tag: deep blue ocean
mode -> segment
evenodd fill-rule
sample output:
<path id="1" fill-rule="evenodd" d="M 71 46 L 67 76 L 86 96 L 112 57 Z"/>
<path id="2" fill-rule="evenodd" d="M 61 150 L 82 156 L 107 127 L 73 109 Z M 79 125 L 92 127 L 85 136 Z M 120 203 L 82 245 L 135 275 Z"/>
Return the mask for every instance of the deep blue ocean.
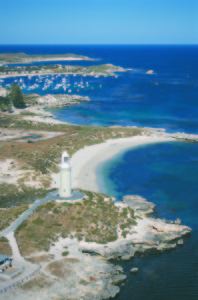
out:
<path id="1" fill-rule="evenodd" d="M 90 97 L 91 102 L 65 108 L 53 110 L 56 118 L 70 123 L 103 126 L 119 125 L 124 126 L 135 126 L 161 127 L 170 132 L 198 133 L 198 92 L 198 46 L 162 46 L 115 45 L 107 46 L 85 45 L 29 46 L 23 45 L 19 46 L 0 46 L 0 52 L 24 52 L 28 54 L 42 54 L 71 53 L 80 54 L 99 59 L 93 62 L 59 62 L 65 64 L 79 64 L 88 66 L 95 64 L 110 63 L 133 70 L 126 73 L 117 73 L 118 77 L 95 78 L 91 77 L 68 77 L 72 94 L 86 95 Z M 184 239 L 184 245 L 173 250 L 160 253 L 146 253 L 143 257 L 137 256 L 132 261 L 121 264 L 128 275 L 126 284 L 116 298 L 120 300 L 179 300 L 198 299 L 198 143 L 168 142 L 137 148 L 118 155 L 107 162 L 99 166 L 97 172 L 101 192 L 108 193 L 120 200 L 123 195 L 134 194 L 142 196 L 156 204 L 155 216 L 172 220 L 181 219 L 182 223 L 189 226 L 193 229 L 191 234 Z M 43 90 L 45 78 L 40 82 L 40 86 L 34 89 L 35 94 L 65 93 L 62 87 L 56 91 L 53 87 L 63 79 L 60 77 L 46 89 Z M 27 88 L 38 82 L 36 77 L 32 77 L 28 83 L 28 78 L 22 79 L 25 85 L 24 94 L 33 91 Z M 75 81 L 80 82 L 82 79 L 86 87 L 78 90 L 75 86 Z M 137 274 L 132 274 L 128 271 L 135 265 L 140 269 Z M 0 83 L 4 86 L 20 78 L 13 78 Z M 149 70 L 153 70 L 155 74 L 151 75 L 145 74 Z"/>

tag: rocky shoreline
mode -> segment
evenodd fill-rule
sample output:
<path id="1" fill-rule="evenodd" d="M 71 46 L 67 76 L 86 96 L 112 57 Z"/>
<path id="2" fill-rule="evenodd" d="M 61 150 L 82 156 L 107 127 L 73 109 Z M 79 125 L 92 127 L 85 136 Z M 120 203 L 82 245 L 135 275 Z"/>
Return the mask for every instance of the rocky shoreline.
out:
<path id="1" fill-rule="evenodd" d="M 137 224 L 132 229 L 128 231 L 126 238 L 121 237 L 118 229 L 118 234 L 119 238 L 116 242 L 108 243 L 108 245 L 85 244 L 80 246 L 81 251 L 91 253 L 93 254 L 96 253 L 102 256 L 108 260 L 130 260 L 138 252 L 143 253 L 148 250 L 157 250 L 161 251 L 174 248 L 179 244 L 181 244 L 181 236 L 191 233 L 191 228 L 178 224 L 181 222 L 178 220 L 174 221 L 169 221 L 156 218 L 148 217 L 148 215 L 154 212 L 154 204 L 139 196 L 126 196 L 123 198 L 123 202 L 115 202 L 115 205 L 121 207 L 121 208 L 129 206 L 134 210 Z"/>
<path id="2" fill-rule="evenodd" d="M 42 96 L 41 96 L 37 94 L 30 94 L 28 99 L 28 96 L 27 98 L 27 102 L 26 107 L 21 109 L 16 109 L 13 105 L 12 107 L 12 111 L 11 113 L 18 114 L 22 114 L 24 120 L 32 120 L 38 122 L 56 123 L 57 124 L 62 123 L 66 123 L 67 122 L 57 121 L 59 120 L 54 120 L 54 115 L 45 109 L 49 109 L 65 107 L 78 104 L 82 102 L 89 102 L 90 98 L 87 96 L 72 95 L 64 94 L 59 94 L 55 95 L 49 94 Z M 4 97 L 8 95 L 8 91 L 0 86 L 0 96 L 4 96 Z M 33 99 L 32 103 L 28 103 L 31 96 Z M 6 114 L 11 114 L 7 112 L 6 112 L 3 113 Z"/>
<path id="3" fill-rule="evenodd" d="M 81 102 L 86 102 L 90 101 L 90 98 L 87 96 L 83 97 L 78 95 L 75 95 L 59 94 L 57 95 L 48 94 L 44 96 L 40 96 L 37 100 L 37 102 L 40 108 L 51 108 L 67 106 L 77 104 Z"/>
<path id="4" fill-rule="evenodd" d="M 58 241 L 52 244 L 48 252 L 44 252 L 33 253 L 25 258 L 31 261 L 40 263 L 41 269 L 39 274 L 27 283 L 21 284 L 19 288 L 6 294 L 8 300 L 14 296 L 16 300 L 27 299 L 31 300 L 36 299 L 48 300 L 49 299 L 57 299 L 62 300 L 66 298 L 75 300 L 79 299 L 88 300 L 94 299 L 98 300 L 114 298 L 120 291 L 120 286 L 124 285 L 124 282 L 127 278 L 121 266 L 113 264 L 110 262 L 123 261 L 127 261 L 134 257 L 136 253 L 143 253 L 148 250 L 164 251 L 183 244 L 182 236 L 190 233 L 191 229 L 185 225 L 180 225 L 178 220 L 174 222 L 150 217 L 150 214 L 154 212 L 155 206 L 154 204 L 139 196 L 133 196 L 129 195 L 124 197 L 122 202 L 114 202 L 119 209 L 130 206 L 134 211 L 137 224 L 132 227 L 125 238 L 120 235 L 118 230 L 119 237 L 117 241 L 104 244 L 99 244 L 91 242 L 79 241 L 75 238 L 65 238 L 59 237 Z M 131 272 L 138 272 L 137 268 L 132 268 Z M 63 255 L 66 248 L 67 255 L 65 259 Z M 42 280 L 43 288 L 39 287 Z"/>

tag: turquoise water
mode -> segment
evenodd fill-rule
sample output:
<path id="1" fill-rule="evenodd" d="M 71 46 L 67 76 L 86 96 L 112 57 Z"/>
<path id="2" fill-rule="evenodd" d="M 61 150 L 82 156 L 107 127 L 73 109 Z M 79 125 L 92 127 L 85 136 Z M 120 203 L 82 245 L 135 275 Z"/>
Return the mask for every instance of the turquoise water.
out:
<path id="1" fill-rule="evenodd" d="M 173 250 L 160 253 L 157 252 L 144 255 L 144 258 L 138 257 L 129 262 L 121 264 L 128 275 L 128 280 L 125 287 L 116 299 L 131 299 L 136 300 L 147 299 L 182 300 L 198 298 L 198 189 L 198 144 L 192 144 L 180 142 L 171 142 L 167 143 L 151 145 L 126 152 L 99 166 L 97 171 L 99 178 L 98 182 L 100 186 L 100 190 L 110 194 L 119 199 L 128 194 L 137 194 L 156 204 L 156 209 L 155 216 L 172 220 L 180 218 L 183 224 L 190 226 L 193 230 L 190 236 L 184 237 L 184 245 Z M 130 274 L 130 269 L 133 266 L 138 267 L 140 271 L 136 274 Z"/>

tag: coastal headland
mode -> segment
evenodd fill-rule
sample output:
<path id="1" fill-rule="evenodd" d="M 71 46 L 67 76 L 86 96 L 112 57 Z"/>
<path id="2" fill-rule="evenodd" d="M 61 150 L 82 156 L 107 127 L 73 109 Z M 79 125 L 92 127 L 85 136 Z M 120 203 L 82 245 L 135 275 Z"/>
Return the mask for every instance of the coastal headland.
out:
<path id="1" fill-rule="evenodd" d="M 74 76 L 78 75 L 95 76 L 116 76 L 115 72 L 126 72 L 132 70 L 130 69 L 126 69 L 119 66 L 115 66 L 111 64 L 107 64 L 88 66 L 89 67 L 81 66 L 66 65 L 56 64 L 51 65 L 26 66 L 22 67 L 16 66 L 18 67 L 10 66 L 0 66 L 0 74 L 1 78 L 13 77 L 22 76 L 30 76 L 53 75 L 65 75 L 63 74 L 70 75 L 74 75 Z"/>
<path id="2" fill-rule="evenodd" d="M 69 152 L 73 153 L 71 161 L 73 169 L 73 177 L 74 187 L 80 188 L 86 196 L 79 203 L 56 203 L 56 194 L 48 198 L 47 202 L 34 211 L 15 231 L 17 242 L 24 261 L 30 260 L 26 267 L 27 271 L 34 267 L 35 262 L 41 264 L 40 272 L 14 290 L 15 299 L 33 299 L 33 295 L 48 300 L 51 294 L 57 297 L 67 296 L 88 299 L 106 299 L 115 296 L 120 290 L 119 286 L 127 279 L 122 270 L 119 266 L 112 265 L 109 261 L 130 260 L 137 253 L 143 253 L 148 250 L 159 251 L 171 249 L 183 243 L 182 236 L 190 233 L 191 229 L 187 226 L 181 225 L 179 220 L 172 221 L 157 219 L 150 216 L 156 206 L 139 196 L 133 195 L 124 197 L 122 203 L 116 203 L 111 196 L 99 194 L 93 191 L 98 191 L 97 180 L 95 172 L 97 165 L 130 148 L 144 146 L 148 144 L 177 140 L 174 136 L 170 136 L 162 130 L 131 128 L 98 128 L 74 126 L 65 124 L 55 125 L 51 124 L 51 130 L 62 131 L 67 134 L 54 139 L 58 148 L 55 153 L 60 152 L 66 147 Z M 24 171 L 16 156 L 7 151 L 8 157 L 12 157 L 15 166 L 9 164 L 7 172 L 12 176 L 12 172 L 25 171 L 24 181 L 17 184 L 20 189 L 24 184 L 28 184 L 28 180 L 33 181 L 35 176 L 37 181 L 42 180 L 37 171 L 37 175 L 32 173 L 31 178 L 27 179 L 27 172 L 35 172 L 29 168 Z M 9 225 L 18 220 L 13 215 L 13 207 L 1 211 L 4 231 L 0 234 L 4 236 L 3 232 L 7 232 L 5 236 L 11 246 L 14 238 L 5 230 Z M 31 153 L 35 153 L 36 148 L 46 143 L 45 160 L 47 155 L 51 156 L 54 151 L 47 140 L 33 142 Z M 15 216 L 22 217 L 24 212 L 31 208 L 33 202 L 26 203 L 22 201 L 14 210 L 19 211 Z M 46 175 L 52 178 L 49 182 L 48 191 L 58 185 L 58 173 L 53 172 L 53 167 L 51 172 Z M 37 122 L 23 121 L 19 124 L 37 128 L 37 132 L 47 124 Z M 7 291 L 5 299 L 12 299 L 14 291 Z M 70 137 L 70 142 L 67 147 L 68 130 L 72 130 Z M 28 162 L 25 151 L 26 142 L 23 146 L 23 156 Z M 15 141 L 14 146 L 16 152 L 21 152 Z M 19 258 L 13 254 L 15 260 L 19 265 Z M 53 155 L 52 164 L 58 162 Z M 4 143 L 6 147 L 13 145 L 13 140 L 10 145 Z M 12 252 L 17 251 L 12 246 Z M 41 157 L 37 157 L 41 163 Z M 49 153 L 46 152 L 49 147 Z"/>
<path id="3" fill-rule="evenodd" d="M 86 56 L 79 55 L 73 54 L 67 54 L 43 55 L 28 55 L 24 53 L 1 53 L 0 56 L 0 62 L 1 64 L 14 63 L 27 63 L 45 61 L 49 61 L 54 60 L 52 61 L 60 60 L 58 61 L 65 60 L 87 60 L 91 61 L 95 60 Z"/>

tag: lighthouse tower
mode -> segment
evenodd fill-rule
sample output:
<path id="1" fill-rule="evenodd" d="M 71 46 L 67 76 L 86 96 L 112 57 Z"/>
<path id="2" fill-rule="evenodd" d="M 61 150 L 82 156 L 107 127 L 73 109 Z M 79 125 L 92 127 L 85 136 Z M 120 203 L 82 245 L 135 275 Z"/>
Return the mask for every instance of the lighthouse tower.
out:
<path id="1" fill-rule="evenodd" d="M 71 185 L 71 167 L 69 161 L 69 156 L 67 152 L 65 150 L 62 154 L 61 158 L 60 171 L 60 183 L 59 196 L 62 197 L 68 197 L 72 196 Z"/>

